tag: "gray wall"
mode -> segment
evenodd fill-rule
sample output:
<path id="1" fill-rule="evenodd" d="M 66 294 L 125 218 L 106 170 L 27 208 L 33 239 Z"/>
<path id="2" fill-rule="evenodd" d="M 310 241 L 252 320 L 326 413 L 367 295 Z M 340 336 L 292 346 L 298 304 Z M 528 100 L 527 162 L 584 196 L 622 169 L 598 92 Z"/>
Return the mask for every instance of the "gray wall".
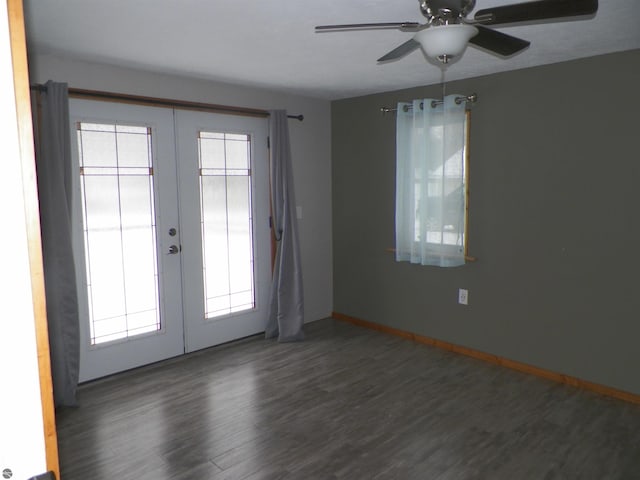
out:
<path id="1" fill-rule="evenodd" d="M 640 50 L 459 81 L 447 85 L 447 92 L 480 95 L 471 117 L 469 252 L 479 260 L 459 268 L 443 269 L 399 263 L 384 249 L 394 246 L 395 116 L 381 116 L 378 108 L 411 99 L 441 95 L 439 87 L 418 88 L 332 102 L 333 216 L 334 248 L 334 311 L 446 341 L 609 386 L 640 394 L 640 294 L 638 290 L 640 227 L 637 213 L 639 172 Z M 469 306 L 457 305 L 457 289 L 469 288 Z"/>
<path id="2" fill-rule="evenodd" d="M 331 192 L 330 131 L 330 103 L 327 101 L 173 75 L 162 74 L 83 61 L 52 55 L 34 55 L 30 57 L 30 74 L 32 83 L 43 83 L 50 79 L 68 83 L 70 87 L 99 90 L 138 95 L 262 109 L 286 109 L 292 114 L 303 114 L 305 118 L 303 122 L 293 120 L 289 122 L 297 206 L 302 206 L 302 218 L 299 222 L 303 266 L 306 322 L 329 316 L 332 309 Z"/>

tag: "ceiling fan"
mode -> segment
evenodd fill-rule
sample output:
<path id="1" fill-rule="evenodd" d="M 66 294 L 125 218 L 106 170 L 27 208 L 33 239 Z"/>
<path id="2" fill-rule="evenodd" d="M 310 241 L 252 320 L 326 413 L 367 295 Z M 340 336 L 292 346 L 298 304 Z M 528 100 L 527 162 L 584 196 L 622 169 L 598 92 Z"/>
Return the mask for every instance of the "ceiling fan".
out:
<path id="1" fill-rule="evenodd" d="M 488 8 L 477 11 L 472 19 L 466 17 L 475 8 L 476 0 L 419 0 L 421 13 L 427 18 L 426 23 L 410 22 L 397 22 L 325 25 L 315 27 L 315 31 L 360 30 L 394 28 L 409 32 L 416 32 L 412 38 L 379 58 L 378 63 L 400 58 L 421 47 L 428 57 L 436 59 L 445 64 L 462 54 L 469 43 L 503 57 L 514 55 L 528 47 L 531 42 L 486 27 L 485 25 L 503 25 L 527 22 L 549 21 L 596 14 L 598 7 L 598 0 L 539 0 Z"/>

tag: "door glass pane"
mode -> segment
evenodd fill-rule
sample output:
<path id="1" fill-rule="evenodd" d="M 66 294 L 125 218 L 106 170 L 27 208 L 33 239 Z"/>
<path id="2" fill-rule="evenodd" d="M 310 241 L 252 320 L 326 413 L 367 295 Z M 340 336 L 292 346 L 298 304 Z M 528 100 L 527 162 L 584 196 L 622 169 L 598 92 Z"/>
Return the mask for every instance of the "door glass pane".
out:
<path id="1" fill-rule="evenodd" d="M 87 288 L 89 297 L 90 335 L 92 345 L 161 330 L 158 302 L 158 277 L 151 140 L 151 131 L 147 127 L 83 123 L 78 124 L 78 137 L 83 215 Z"/>
<path id="2" fill-rule="evenodd" d="M 200 132 L 198 141 L 199 149 L 201 217 L 202 239 L 205 317 L 210 318 L 255 308 L 253 241 L 251 196 L 250 136 L 242 134 L 232 134 L 216 132 Z"/>

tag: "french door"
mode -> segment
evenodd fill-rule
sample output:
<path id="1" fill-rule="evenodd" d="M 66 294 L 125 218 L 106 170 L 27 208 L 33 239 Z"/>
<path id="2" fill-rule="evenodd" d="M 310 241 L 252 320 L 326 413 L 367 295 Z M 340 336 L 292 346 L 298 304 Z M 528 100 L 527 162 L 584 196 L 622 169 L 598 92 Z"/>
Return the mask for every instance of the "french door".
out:
<path id="1" fill-rule="evenodd" d="M 176 130 L 178 142 L 178 172 L 180 199 L 181 240 L 183 247 L 183 288 L 184 334 L 186 351 L 193 351 L 264 331 L 271 275 L 267 143 L 266 119 L 182 111 L 176 111 Z"/>
<path id="2" fill-rule="evenodd" d="M 80 381 L 85 381 L 264 331 L 270 279 L 266 123 L 263 119 L 74 99 L 70 101 L 73 161 L 79 175 L 74 175 L 74 254 L 78 279 L 81 341 Z"/>

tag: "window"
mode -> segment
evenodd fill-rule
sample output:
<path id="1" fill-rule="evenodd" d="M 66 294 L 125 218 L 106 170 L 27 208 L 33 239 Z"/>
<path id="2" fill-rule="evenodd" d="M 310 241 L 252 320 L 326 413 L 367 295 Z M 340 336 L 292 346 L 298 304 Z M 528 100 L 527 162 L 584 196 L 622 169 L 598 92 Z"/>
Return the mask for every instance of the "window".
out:
<path id="1" fill-rule="evenodd" d="M 464 264 L 467 252 L 468 182 L 468 145 L 469 113 L 465 109 L 465 103 L 456 103 L 457 96 L 448 96 L 443 103 L 428 99 L 398 104 L 397 139 L 396 205 L 396 259 L 424 265 L 455 266 Z"/>
<path id="2" fill-rule="evenodd" d="M 210 318 L 255 308 L 252 217 L 251 194 L 251 143 L 249 135 L 201 131 L 198 138 L 199 150 L 201 223 L 202 238 L 205 317 Z"/>
<path id="3" fill-rule="evenodd" d="M 92 345 L 160 330 L 160 318 L 158 304 L 158 272 L 157 265 L 153 170 L 152 166 L 151 129 L 145 126 L 132 126 L 80 122 L 77 126 L 78 149 L 79 153 L 87 287 L 90 322 L 90 337 Z"/>

